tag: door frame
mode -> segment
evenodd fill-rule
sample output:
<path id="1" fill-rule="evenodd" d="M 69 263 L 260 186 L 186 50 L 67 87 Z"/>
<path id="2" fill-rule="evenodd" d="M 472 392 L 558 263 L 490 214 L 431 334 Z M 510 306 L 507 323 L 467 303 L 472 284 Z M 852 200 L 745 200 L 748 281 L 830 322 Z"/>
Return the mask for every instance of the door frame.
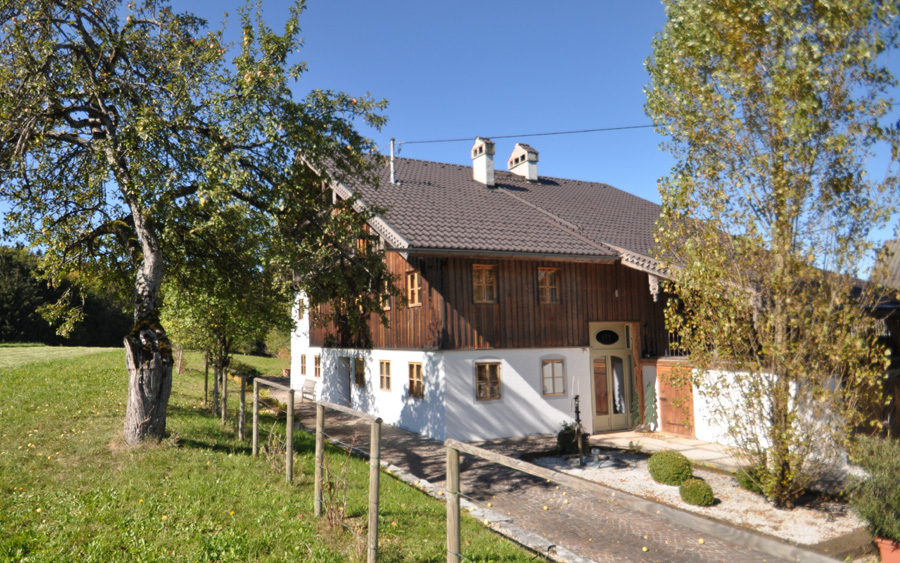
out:
<path id="1" fill-rule="evenodd" d="M 626 322 L 589 322 L 589 328 L 590 348 L 588 370 L 591 393 L 591 421 L 593 432 L 626 429 L 631 427 L 631 409 L 632 395 L 636 392 L 634 382 L 636 366 L 633 357 L 634 336 L 632 323 Z M 608 406 L 606 415 L 597 416 L 596 393 L 594 367 L 594 360 L 599 357 L 604 357 L 606 362 L 607 394 Z M 611 355 L 622 359 L 624 372 L 624 412 L 620 414 L 613 414 L 613 374 Z M 618 337 L 617 341 L 609 343 L 598 340 L 597 335 L 602 331 L 613 331 Z M 598 418 L 606 418 L 605 423 L 597 423 Z"/>

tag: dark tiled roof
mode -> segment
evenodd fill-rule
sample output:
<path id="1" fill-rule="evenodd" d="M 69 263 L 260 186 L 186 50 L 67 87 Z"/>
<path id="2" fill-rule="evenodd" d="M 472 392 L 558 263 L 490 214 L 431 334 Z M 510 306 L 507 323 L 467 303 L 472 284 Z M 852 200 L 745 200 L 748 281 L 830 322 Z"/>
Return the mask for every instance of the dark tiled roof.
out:
<path id="1" fill-rule="evenodd" d="M 383 219 L 413 247 L 444 249 L 541 253 L 595 257 L 621 257 L 624 263 L 646 270 L 658 272 L 657 262 L 650 257 L 655 222 L 659 215 L 660 206 L 605 184 L 544 177 L 533 183 L 507 171 L 495 170 L 496 187 L 490 188 L 473 180 L 472 167 L 400 158 L 395 158 L 395 171 L 398 184 L 391 184 L 389 167 L 383 167 L 379 189 L 361 185 L 347 186 L 354 191 L 359 191 L 364 203 L 387 209 Z"/>

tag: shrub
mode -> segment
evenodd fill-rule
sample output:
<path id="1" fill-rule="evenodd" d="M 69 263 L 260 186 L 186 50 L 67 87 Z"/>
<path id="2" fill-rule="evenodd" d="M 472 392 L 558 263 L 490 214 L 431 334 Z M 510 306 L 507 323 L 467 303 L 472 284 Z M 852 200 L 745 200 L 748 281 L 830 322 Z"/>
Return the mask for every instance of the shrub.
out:
<path id="1" fill-rule="evenodd" d="M 558 451 L 564 454 L 572 454 L 578 452 L 578 444 L 576 436 L 577 432 L 577 426 L 573 423 L 564 423 L 562 428 L 557 435 L 557 447 Z M 589 452 L 588 435 L 582 432 L 582 441 L 583 451 L 585 454 Z"/>
<path id="2" fill-rule="evenodd" d="M 291 336 L 289 331 L 273 328 L 266 335 L 264 343 L 266 353 L 270 356 L 274 356 L 282 358 L 283 352 L 287 352 L 289 358 L 289 352 L 291 344 Z"/>
<path id="3" fill-rule="evenodd" d="M 876 536 L 885 539 L 900 541 L 900 443 L 896 440 L 861 436 L 851 458 L 869 474 L 869 479 L 857 479 L 850 487 L 850 502 L 858 514 L 868 522 L 871 533 Z"/>
<path id="4" fill-rule="evenodd" d="M 690 462 L 683 454 L 670 450 L 653 453 L 648 462 L 648 468 L 651 475 L 654 480 L 660 483 L 670 485 L 679 485 L 688 479 L 692 476 L 692 468 Z"/>
<path id="5" fill-rule="evenodd" d="M 765 470 L 758 466 L 752 466 L 747 468 L 743 468 L 737 471 L 735 477 L 740 487 L 743 489 L 757 494 L 764 495 L 762 485 L 765 474 Z"/>
<path id="6" fill-rule="evenodd" d="M 699 506 L 709 506 L 713 504 L 715 499 L 713 492 L 709 484 L 700 479 L 694 478 L 689 478 L 680 485 L 679 490 L 681 498 L 689 504 Z"/>

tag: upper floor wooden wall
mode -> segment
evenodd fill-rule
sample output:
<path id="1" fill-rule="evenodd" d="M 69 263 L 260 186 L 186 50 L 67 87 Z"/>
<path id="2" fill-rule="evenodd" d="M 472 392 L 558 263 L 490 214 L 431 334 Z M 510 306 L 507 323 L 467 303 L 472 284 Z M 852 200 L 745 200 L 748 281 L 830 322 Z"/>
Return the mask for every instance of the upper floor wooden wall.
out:
<path id="1" fill-rule="evenodd" d="M 451 350 L 493 348 L 573 347 L 589 345 L 588 323 L 596 321 L 618 321 L 640 324 L 640 353 L 644 356 L 661 356 L 667 344 L 663 315 L 664 304 L 662 297 L 655 303 L 650 293 L 647 274 L 618 264 L 608 264 L 515 260 L 483 260 L 475 258 L 404 258 L 397 252 L 387 252 L 386 261 L 404 295 L 407 271 L 421 271 L 421 306 L 401 306 L 399 299 L 394 299 L 388 315 L 389 327 L 385 327 L 374 316 L 370 323 L 373 346 L 377 348 Z M 492 265 L 496 267 L 497 303 L 475 303 L 473 296 L 473 265 Z M 559 304 L 539 304 L 538 268 L 559 268 Z M 312 328 L 310 341 L 314 345 L 323 345 L 332 327 Z"/>

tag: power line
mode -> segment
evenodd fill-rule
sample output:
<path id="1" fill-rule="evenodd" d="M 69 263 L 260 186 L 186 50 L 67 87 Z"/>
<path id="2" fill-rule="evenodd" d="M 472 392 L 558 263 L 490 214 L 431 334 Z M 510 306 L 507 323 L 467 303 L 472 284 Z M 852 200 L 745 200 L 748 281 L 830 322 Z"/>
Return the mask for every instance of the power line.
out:
<path id="1" fill-rule="evenodd" d="M 628 126 L 599 128 L 576 130 L 512 135 L 506 135 L 488 136 L 482 138 L 495 139 L 516 138 L 545 136 L 601 132 L 624 130 L 650 128 L 655 127 L 652 125 L 637 125 L 633 126 Z M 472 141 L 474 137 L 466 137 L 463 138 L 427 140 L 407 141 L 400 141 L 396 143 L 398 145 L 455 142 Z"/>
<path id="2" fill-rule="evenodd" d="M 490 139 L 497 139 L 516 138 L 546 136 L 602 132 L 650 128 L 655 126 L 651 124 L 643 125 L 597 128 L 577 130 L 511 135 L 501 135 L 481 136 L 479 137 Z M 453 142 L 472 141 L 474 137 L 467 137 L 463 138 L 407 141 L 399 141 L 395 143 L 397 146 L 407 144 L 423 144 Z M 891 107 L 900 105 L 900 103 L 889 103 Z"/>

